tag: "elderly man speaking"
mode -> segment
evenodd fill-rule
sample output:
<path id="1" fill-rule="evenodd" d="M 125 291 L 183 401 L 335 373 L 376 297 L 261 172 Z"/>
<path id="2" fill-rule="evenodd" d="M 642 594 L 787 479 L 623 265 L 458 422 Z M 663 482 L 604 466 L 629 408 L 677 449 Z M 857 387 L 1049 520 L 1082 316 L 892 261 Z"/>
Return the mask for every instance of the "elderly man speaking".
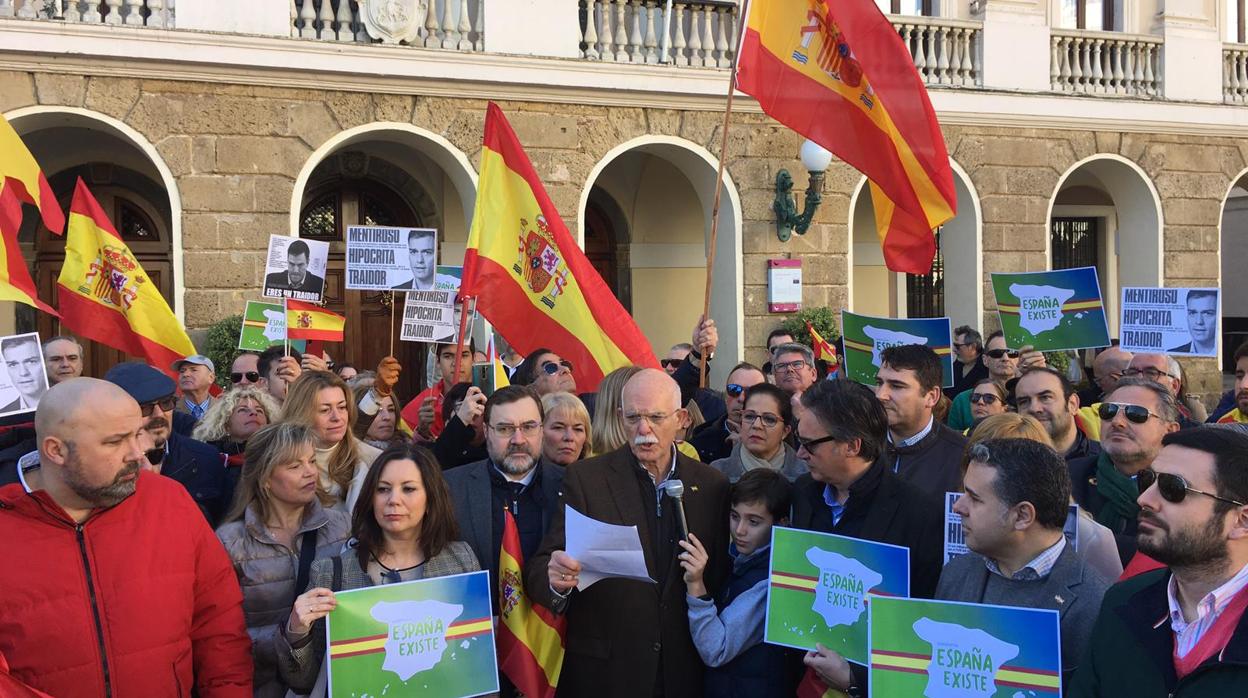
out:
<path id="1" fill-rule="evenodd" d="M 673 442 L 683 418 L 678 385 L 661 370 L 649 369 L 637 373 L 623 388 L 621 412 L 630 439 L 627 446 L 568 468 L 564 482 L 564 501 L 579 512 L 606 523 L 637 526 L 652 583 L 614 578 L 604 579 L 583 590 L 576 590 L 581 565 L 566 553 L 564 509 L 559 508 L 537 554 L 526 565 L 526 590 L 535 601 L 567 616 L 567 649 L 559 682 L 561 695 L 631 698 L 637 696 L 697 696 L 703 693 L 703 665 L 692 640 L 687 619 L 686 589 L 679 564 L 681 530 L 674 501 L 664 493 L 671 482 L 682 482 L 689 536 L 698 538 L 710 555 L 707 576 L 708 591 L 715 594 L 727 571 L 727 480 L 718 471 L 678 453 Z"/>

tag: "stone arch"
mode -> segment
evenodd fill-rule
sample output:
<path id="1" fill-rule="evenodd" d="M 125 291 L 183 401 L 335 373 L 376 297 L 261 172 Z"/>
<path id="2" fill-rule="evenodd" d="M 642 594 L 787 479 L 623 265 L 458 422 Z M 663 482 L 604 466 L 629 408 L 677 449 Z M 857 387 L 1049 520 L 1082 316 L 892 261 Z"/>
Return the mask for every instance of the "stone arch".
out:
<path id="1" fill-rule="evenodd" d="M 180 321 L 185 322 L 182 225 L 182 203 L 176 179 L 168 165 L 152 143 L 144 136 L 126 123 L 105 114 L 84 108 L 66 106 L 36 105 L 11 110 L 3 115 L 25 141 L 41 131 L 51 129 L 78 128 L 100 133 L 103 137 L 94 140 L 92 147 L 99 148 L 101 153 L 119 142 L 133 151 L 129 153 L 111 152 L 112 157 L 125 160 L 120 164 L 142 173 L 163 188 L 168 200 L 170 251 L 173 282 L 171 294 L 173 311 Z M 51 179 L 60 171 L 85 163 L 91 156 L 78 150 L 53 158 L 41 157 L 41 153 L 35 153 L 45 174 Z"/>
<path id="2" fill-rule="evenodd" d="M 967 324 L 979 328 L 983 323 L 983 272 L 982 255 L 983 221 L 978 192 L 971 178 L 962 166 L 950 158 L 956 195 L 956 217 L 942 226 L 940 248 L 943 264 L 944 314 L 950 317 L 952 326 Z M 873 207 L 868 191 L 866 177 L 861 177 L 850 199 L 848 228 L 850 237 L 848 266 L 851 270 L 848 307 L 856 312 L 887 316 L 908 317 L 910 312 L 906 302 L 906 275 L 889 272 L 884 266 L 882 251 L 875 228 Z M 876 299 L 869 308 L 858 308 L 865 296 Z"/>
<path id="3" fill-rule="evenodd" d="M 683 275 L 697 275 L 697 298 L 672 298 L 695 308 L 686 327 L 674 329 L 662 339 L 652 335 L 651 343 L 668 344 L 682 340 L 701 311 L 704 272 L 716 181 L 718 160 L 702 146 L 682 138 L 662 135 L 648 135 L 634 138 L 613 148 L 592 167 L 578 201 L 577 243 L 584 245 L 586 212 L 592 192 L 611 194 L 628 226 L 635 312 L 639 325 L 646 331 L 646 309 L 654 306 L 640 297 L 641 292 L 663 293 L 662 285 L 638 283 L 637 269 L 657 270 L 655 277 L 676 275 L 673 269 L 684 268 Z M 728 369 L 744 356 L 744 305 L 742 251 L 743 222 L 740 195 L 728 171 L 719 185 L 720 203 L 717 249 L 715 255 L 715 280 L 721 293 L 712 294 L 711 314 L 719 327 L 720 343 L 711 378 L 713 386 L 722 383 Z M 670 237 L 644 234 L 648 223 L 637 215 L 655 211 L 646 205 L 646 198 L 658 196 L 652 186 L 648 192 L 639 176 L 643 170 L 695 196 L 698 206 L 678 212 L 690 224 L 700 217 L 702 233 L 700 238 L 687 229 L 674 245 Z M 663 353 L 668 346 L 654 346 L 656 352 Z"/>
<path id="4" fill-rule="evenodd" d="M 1050 229 L 1045 236 L 1045 250 L 1049 268 L 1055 268 L 1058 262 L 1053 244 L 1055 232 L 1065 221 L 1096 226 L 1096 239 L 1097 267 L 1111 336 L 1117 335 L 1120 288 L 1130 286 L 1164 286 L 1163 249 L 1164 218 L 1160 199 L 1153 181 L 1138 164 L 1124 157 L 1109 153 L 1100 153 L 1085 158 L 1073 164 L 1062 174 L 1050 198 L 1047 220 Z"/>
<path id="5" fill-rule="evenodd" d="M 1234 373 L 1236 368 L 1231 361 L 1239 345 L 1248 340 L 1248 284 L 1243 277 L 1242 270 L 1248 267 L 1248 167 L 1232 178 L 1222 199 L 1218 227 L 1218 248 L 1219 266 L 1218 285 L 1221 290 L 1221 314 L 1222 320 L 1220 348 L 1220 366 L 1224 373 Z"/>

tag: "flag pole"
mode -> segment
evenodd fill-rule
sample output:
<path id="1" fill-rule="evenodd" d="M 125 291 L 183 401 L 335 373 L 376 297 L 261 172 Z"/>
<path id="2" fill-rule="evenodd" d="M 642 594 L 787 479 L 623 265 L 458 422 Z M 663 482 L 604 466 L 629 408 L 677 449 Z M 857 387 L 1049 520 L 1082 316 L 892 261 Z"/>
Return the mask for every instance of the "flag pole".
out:
<path id="1" fill-rule="evenodd" d="M 454 385 L 458 381 L 458 377 L 461 369 L 463 349 L 466 342 L 466 338 L 469 316 L 468 303 L 470 299 L 465 297 L 460 299 L 461 307 L 461 318 L 458 333 L 454 367 L 454 373 L 450 385 Z"/>
<path id="2" fill-rule="evenodd" d="M 284 357 L 288 357 L 290 352 L 289 331 L 289 314 L 287 302 L 287 298 L 284 295 L 282 299 L 283 312 L 286 328 L 284 340 Z"/>
<path id="3" fill-rule="evenodd" d="M 390 321 L 389 356 L 394 357 L 394 341 L 397 299 L 399 294 L 392 294 Z M 405 300 L 407 294 L 403 294 Z"/>
<path id="4" fill-rule="evenodd" d="M 741 44 L 744 40 L 745 31 L 751 0 L 744 0 L 738 22 L 738 43 L 734 50 L 730 68 L 730 75 L 721 138 L 721 147 L 718 160 L 712 211 L 711 226 L 706 266 L 703 312 L 702 316 L 704 320 L 710 320 L 710 306 L 713 283 L 714 266 L 716 255 L 719 213 L 728 143 L 728 134 L 735 93 L 735 79 Z M 699 387 L 706 387 L 706 374 L 707 358 L 705 354 L 699 369 Z M 699 351 L 704 351 L 706 347 L 698 347 Z"/>

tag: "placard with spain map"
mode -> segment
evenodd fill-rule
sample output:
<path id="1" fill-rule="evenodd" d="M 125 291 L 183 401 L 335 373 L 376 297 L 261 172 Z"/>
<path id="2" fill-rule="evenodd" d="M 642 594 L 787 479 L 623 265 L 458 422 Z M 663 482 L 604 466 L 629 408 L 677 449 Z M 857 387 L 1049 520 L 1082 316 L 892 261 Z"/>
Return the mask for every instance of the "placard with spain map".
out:
<path id="1" fill-rule="evenodd" d="M 949 318 L 886 318 L 861 315 L 842 310 L 841 321 L 847 375 L 850 379 L 874 387 L 880 364 L 880 354 L 886 347 L 910 344 L 926 345 L 935 351 L 941 362 L 943 373 L 942 387 L 952 387 L 954 382 L 951 347 L 951 324 Z"/>
<path id="2" fill-rule="evenodd" d="M 1040 352 L 1101 347 L 1110 345 L 1108 329 L 1096 268 L 1084 267 L 1064 270 L 1018 273 L 993 273 L 991 277 L 1000 320 L 1008 348 L 1015 349 L 1030 346 Z"/>

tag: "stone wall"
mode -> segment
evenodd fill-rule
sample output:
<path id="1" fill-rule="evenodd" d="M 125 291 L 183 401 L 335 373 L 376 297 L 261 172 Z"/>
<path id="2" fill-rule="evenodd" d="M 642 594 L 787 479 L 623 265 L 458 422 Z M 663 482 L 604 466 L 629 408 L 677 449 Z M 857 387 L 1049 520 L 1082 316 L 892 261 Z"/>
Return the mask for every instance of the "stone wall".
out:
<path id="1" fill-rule="evenodd" d="M 0 71 L 0 112 L 37 104 L 81 107 L 120 119 L 152 142 L 176 178 L 182 198 L 186 322 L 190 328 L 202 327 L 227 314 L 238 312 L 259 287 L 268 235 L 289 233 L 289 209 L 295 177 L 314 150 L 345 129 L 381 120 L 411 123 L 444 136 L 478 166 L 485 102 L 478 100 L 324 91 L 212 83 L 159 81 Z M 1228 138 L 950 125 L 944 129 L 950 154 L 966 170 L 979 194 L 983 217 L 983 269 L 987 272 L 1045 269 L 1048 205 L 1063 172 L 1082 159 L 1100 153 L 1115 153 L 1137 163 L 1151 178 L 1163 200 L 1165 273 L 1167 285 L 1216 285 L 1218 272 L 1218 226 L 1223 196 L 1244 167 L 1248 145 Z M 776 170 L 784 167 L 794 173 L 799 191 L 806 184 L 797 155 L 803 138 L 760 115 L 736 115 L 730 134 L 728 168 L 742 201 L 746 358 L 760 362 L 766 333 L 781 320 L 766 313 L 766 259 L 784 255 L 804 259 L 805 306 L 843 307 L 847 297 L 850 200 L 861 176 L 839 162 L 827 174 L 824 202 L 809 232 L 782 245 L 775 236 L 771 207 Z M 578 200 L 591 170 L 613 147 L 638 136 L 660 134 L 683 138 L 719 154 L 721 115 L 713 112 L 503 102 L 504 108 L 565 220 L 575 224 Z M 1193 378 L 1193 392 L 1214 395 L 1221 390 L 1217 368 L 1212 360 L 1186 362 Z M 985 329 L 997 326 L 990 287 L 985 286 Z"/>

